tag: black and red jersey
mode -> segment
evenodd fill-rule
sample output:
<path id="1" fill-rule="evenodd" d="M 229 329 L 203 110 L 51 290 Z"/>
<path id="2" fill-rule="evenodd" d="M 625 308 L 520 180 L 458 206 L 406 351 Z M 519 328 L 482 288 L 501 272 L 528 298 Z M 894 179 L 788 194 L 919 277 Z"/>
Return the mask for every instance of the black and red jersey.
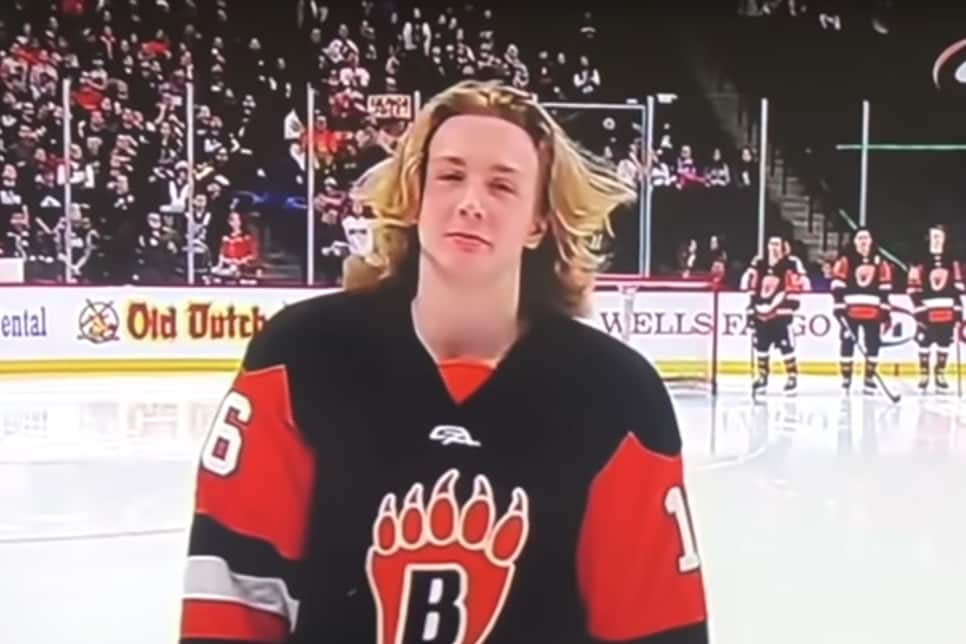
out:
<path id="1" fill-rule="evenodd" d="M 668 392 L 652 366 L 634 350 L 579 321 L 551 314 L 535 320 L 496 368 L 461 360 L 437 365 L 417 338 L 410 315 L 411 290 L 388 283 L 371 290 L 327 295 L 295 304 L 279 312 L 253 340 L 205 444 L 198 473 L 195 514 L 191 531 L 181 626 L 182 642 L 520 643 L 621 642 L 687 644 L 708 642 L 701 566 L 682 477 L 680 436 Z"/>
<path id="2" fill-rule="evenodd" d="M 946 253 L 930 254 L 910 265 L 907 282 L 907 292 L 912 300 L 916 317 L 925 322 L 936 323 L 949 323 L 960 319 L 962 307 L 961 298 L 964 292 L 963 274 L 961 263 Z"/>
<path id="3" fill-rule="evenodd" d="M 889 300 L 893 281 L 891 265 L 880 255 L 875 252 L 865 257 L 851 250 L 840 255 L 833 266 L 831 288 L 836 310 L 845 312 L 846 317 L 853 320 L 862 321 L 881 320 L 892 309 Z"/>
<path id="4" fill-rule="evenodd" d="M 799 294 L 803 291 L 803 284 L 806 277 L 799 261 L 785 256 L 772 265 L 766 258 L 756 257 L 741 278 L 741 290 L 749 291 L 751 295 L 751 308 L 755 317 L 763 321 L 778 317 L 790 317 L 800 306 Z"/>

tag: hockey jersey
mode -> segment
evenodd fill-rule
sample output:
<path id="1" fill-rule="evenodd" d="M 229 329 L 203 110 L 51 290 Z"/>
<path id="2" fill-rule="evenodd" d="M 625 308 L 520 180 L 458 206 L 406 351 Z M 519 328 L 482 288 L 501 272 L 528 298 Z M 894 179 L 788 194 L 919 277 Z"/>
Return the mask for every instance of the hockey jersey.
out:
<path id="1" fill-rule="evenodd" d="M 907 281 L 907 292 L 912 300 L 916 317 L 923 322 L 936 323 L 948 323 L 961 319 L 962 304 L 961 299 L 964 292 L 963 274 L 961 264 L 948 254 L 930 254 L 910 266 Z"/>
<path id="2" fill-rule="evenodd" d="M 803 291 L 804 269 L 796 258 L 784 257 L 774 264 L 769 264 L 768 260 L 757 256 L 741 278 L 741 289 L 751 293 L 751 308 L 755 317 L 762 322 L 780 316 L 791 316 L 800 306 L 799 294 Z"/>
<path id="3" fill-rule="evenodd" d="M 687 644 L 708 642 L 701 565 L 682 475 L 680 436 L 668 392 L 650 364 L 635 351 L 578 321 L 553 314 L 536 319 L 496 367 L 458 361 L 436 364 L 416 336 L 410 314 L 411 289 L 385 282 L 373 289 L 321 296 L 283 308 L 251 342 L 239 373 L 222 403 L 201 457 L 187 564 L 181 626 L 182 642 L 416 643 L 625 642 Z"/>
<path id="4" fill-rule="evenodd" d="M 892 266 L 878 254 L 863 256 L 853 251 L 842 254 L 833 265 L 831 287 L 836 311 L 843 312 L 850 320 L 863 321 L 881 320 L 892 310 L 888 299 L 892 289 Z"/>

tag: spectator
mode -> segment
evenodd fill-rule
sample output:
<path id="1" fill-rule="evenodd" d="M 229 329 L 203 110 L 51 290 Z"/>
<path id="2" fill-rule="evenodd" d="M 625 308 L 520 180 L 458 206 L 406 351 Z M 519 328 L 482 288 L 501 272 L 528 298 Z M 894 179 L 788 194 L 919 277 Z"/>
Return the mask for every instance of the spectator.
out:
<path id="1" fill-rule="evenodd" d="M 652 185 L 656 188 L 674 186 L 677 180 L 668 160 L 666 151 L 662 149 L 651 154 L 650 175 Z"/>
<path id="2" fill-rule="evenodd" d="M 696 238 L 691 238 L 684 242 L 681 246 L 678 253 L 678 267 L 679 275 L 684 278 L 690 278 L 699 267 L 699 248 Z"/>
<path id="3" fill-rule="evenodd" d="M 232 210 L 228 217 L 229 232 L 222 238 L 217 265 L 211 269 L 212 274 L 218 277 L 220 281 L 234 281 L 238 283 L 253 283 L 258 275 L 258 260 L 254 238 L 245 230 L 243 216 L 236 210 Z"/>
<path id="4" fill-rule="evenodd" d="M 723 278 L 727 268 L 728 256 L 721 239 L 718 235 L 711 235 L 708 242 L 707 255 L 703 264 L 707 271 L 714 277 Z"/>
<path id="5" fill-rule="evenodd" d="M 677 182 L 677 188 L 680 190 L 692 187 L 702 187 L 706 186 L 704 178 L 699 173 L 693 155 L 691 145 L 686 144 L 681 147 L 680 154 L 677 160 L 676 168 Z"/>
<path id="6" fill-rule="evenodd" d="M 177 261 L 177 247 L 170 235 L 163 230 L 161 216 L 155 212 L 151 212 L 146 216 L 147 226 L 147 231 L 138 235 L 137 246 L 137 266 L 134 276 L 134 281 L 144 284 L 155 285 L 168 284 L 173 276 L 173 269 Z"/>
<path id="7" fill-rule="evenodd" d="M 596 67 L 591 66 L 588 56 L 582 55 L 579 59 L 579 67 L 573 77 L 573 84 L 576 94 L 583 99 L 589 99 L 595 97 L 601 85 L 601 79 L 599 71 Z"/>
<path id="8" fill-rule="evenodd" d="M 822 260 L 818 274 L 813 275 L 811 279 L 811 291 L 822 293 L 829 292 L 831 288 L 831 283 L 834 278 L 833 271 L 833 263 L 835 259 L 834 253 L 830 256 L 827 256 Z"/>
<path id="9" fill-rule="evenodd" d="M 89 217 L 84 216 L 80 204 L 72 204 L 69 214 L 70 220 L 69 232 L 66 217 L 62 217 L 55 230 L 58 243 L 58 259 L 62 265 L 68 263 L 68 251 L 69 259 L 70 273 L 73 279 L 82 283 L 89 283 L 91 278 L 89 263 L 96 249 L 99 236 L 98 232 L 93 228 Z"/>
<path id="10" fill-rule="evenodd" d="M 757 182 L 758 165 L 755 159 L 751 147 L 745 146 L 740 149 L 740 159 L 737 165 L 736 174 L 736 184 L 739 189 L 748 189 L 756 186 Z"/>
<path id="11" fill-rule="evenodd" d="M 632 141 L 628 146 L 626 155 L 617 163 L 617 175 L 624 181 L 630 185 L 635 186 L 642 180 L 644 169 L 640 159 L 640 144 L 636 141 Z"/>
<path id="12" fill-rule="evenodd" d="M 593 23 L 592 13 L 589 11 L 584 12 L 582 22 L 579 29 L 579 33 L 582 40 L 588 43 L 592 42 L 596 38 L 597 30 Z"/>
<path id="13" fill-rule="evenodd" d="M 705 177 L 706 185 L 713 188 L 723 188 L 728 187 L 731 183 L 731 178 L 730 167 L 724 159 L 720 148 L 714 148 L 711 162 L 705 172 Z"/>
<path id="14" fill-rule="evenodd" d="M 23 192 L 19 185 L 19 175 L 15 166 L 9 163 L 4 165 L 0 179 L 0 235 L 5 234 L 9 229 L 11 221 L 15 214 L 20 214 L 29 219 L 29 212 L 23 196 Z"/>

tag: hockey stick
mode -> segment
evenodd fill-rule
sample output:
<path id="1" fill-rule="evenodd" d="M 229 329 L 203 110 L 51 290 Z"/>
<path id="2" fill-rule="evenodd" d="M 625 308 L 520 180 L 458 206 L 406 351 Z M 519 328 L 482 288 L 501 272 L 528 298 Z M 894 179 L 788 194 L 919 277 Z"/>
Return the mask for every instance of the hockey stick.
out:
<path id="1" fill-rule="evenodd" d="M 757 325 L 756 321 L 752 321 L 750 325 L 751 329 L 750 342 L 750 355 L 749 359 L 750 373 L 751 396 L 753 403 L 758 401 L 757 391 L 754 385 L 756 381 L 756 365 L 755 354 L 757 343 Z"/>
<path id="2" fill-rule="evenodd" d="M 850 338 L 854 345 L 858 349 L 865 359 L 867 364 L 870 360 L 867 352 L 863 346 L 859 342 L 857 337 L 853 334 L 851 329 L 845 321 L 840 317 L 836 316 L 845 334 Z M 901 395 L 893 393 L 887 386 L 877 368 L 873 373 L 875 378 L 883 392 L 892 403 L 898 403 L 901 399 Z"/>

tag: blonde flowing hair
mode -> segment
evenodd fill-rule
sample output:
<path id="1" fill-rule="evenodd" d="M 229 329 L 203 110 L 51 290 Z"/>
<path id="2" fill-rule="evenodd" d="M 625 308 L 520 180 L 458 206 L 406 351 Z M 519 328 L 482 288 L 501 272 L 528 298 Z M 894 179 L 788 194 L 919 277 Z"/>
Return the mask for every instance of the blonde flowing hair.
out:
<path id="1" fill-rule="evenodd" d="M 541 214 L 548 217 L 548 230 L 538 248 L 524 252 L 521 282 L 521 308 L 546 307 L 567 314 L 585 313 L 595 276 L 604 259 L 598 248 L 601 234 L 613 237 L 610 216 L 616 206 L 634 201 L 635 191 L 617 176 L 613 166 L 589 153 L 569 137 L 532 95 L 497 82 L 463 81 L 438 94 L 422 108 L 400 141 L 393 155 L 365 173 L 354 187 L 354 196 L 372 209 L 376 217 L 376 225 L 414 230 L 420 208 L 430 140 L 442 123 L 453 116 L 470 114 L 493 116 L 517 125 L 527 132 L 537 148 L 542 186 L 540 197 Z M 406 253 L 389 258 L 376 243 L 374 263 L 386 266 L 385 275 L 408 273 L 405 266 L 413 267 L 419 250 L 414 234 L 410 234 Z"/>

